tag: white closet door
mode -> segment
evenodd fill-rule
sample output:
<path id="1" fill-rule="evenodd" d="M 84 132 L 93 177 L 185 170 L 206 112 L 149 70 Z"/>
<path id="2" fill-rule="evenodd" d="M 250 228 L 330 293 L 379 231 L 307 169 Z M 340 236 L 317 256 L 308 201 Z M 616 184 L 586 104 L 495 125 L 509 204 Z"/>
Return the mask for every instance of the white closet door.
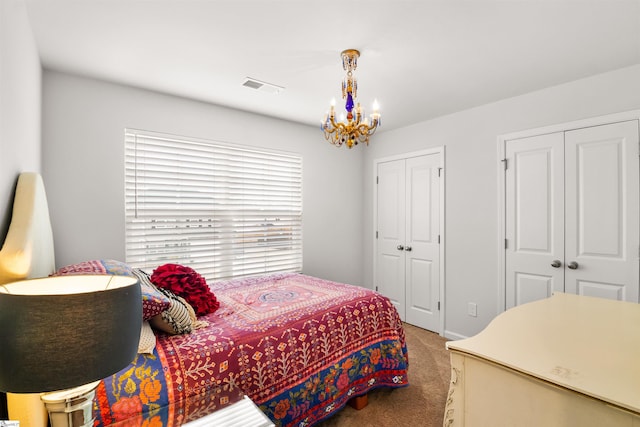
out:
<path id="1" fill-rule="evenodd" d="M 505 149 L 508 165 L 505 175 L 505 233 L 507 240 L 505 259 L 506 308 L 547 297 L 555 291 L 634 302 L 638 302 L 640 286 L 640 264 L 638 259 L 640 248 L 640 185 L 638 120 L 632 120 L 507 141 Z"/>
<path id="2" fill-rule="evenodd" d="M 440 189 L 438 172 L 441 162 L 439 153 L 410 158 L 406 160 L 406 235 L 405 241 L 406 289 L 406 322 L 433 331 L 439 331 L 439 313 L 438 304 L 439 300 L 440 256 L 438 239 L 440 222 Z"/>
<path id="3" fill-rule="evenodd" d="M 402 320 L 419 327 L 438 332 L 440 328 L 440 245 L 439 241 L 440 227 L 441 182 L 439 176 L 439 170 L 442 165 L 442 152 L 436 152 L 432 154 L 418 155 L 402 159 L 379 162 L 377 168 L 377 214 L 376 273 L 375 282 L 378 292 L 388 297 L 396 307 Z"/>
<path id="4" fill-rule="evenodd" d="M 405 212 L 406 208 L 405 199 L 406 188 L 405 179 L 405 160 L 398 160 L 378 164 L 377 207 L 377 234 L 378 232 L 376 255 L 376 285 L 379 292 L 390 299 L 398 311 L 402 320 L 405 321 L 405 258 L 404 254 L 406 218 Z"/>
<path id="5" fill-rule="evenodd" d="M 548 297 L 555 291 L 564 291 L 563 275 L 564 254 L 564 155 L 563 132 L 506 141 L 506 151 L 507 165 L 505 181 L 506 185 L 506 308 Z"/>
<path id="6" fill-rule="evenodd" d="M 639 220 L 638 121 L 629 121 L 614 124 L 592 127 L 566 132 L 565 137 L 566 161 L 566 253 L 565 287 L 567 292 L 585 295 L 637 302 L 639 286 Z"/>

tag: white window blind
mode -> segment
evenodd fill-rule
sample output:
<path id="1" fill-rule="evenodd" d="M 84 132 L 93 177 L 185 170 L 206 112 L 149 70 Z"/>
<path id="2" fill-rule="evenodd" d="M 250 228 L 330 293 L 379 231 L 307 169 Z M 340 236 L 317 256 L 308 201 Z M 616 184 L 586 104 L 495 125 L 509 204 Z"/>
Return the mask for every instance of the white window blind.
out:
<path id="1" fill-rule="evenodd" d="M 274 272 L 302 271 L 302 158 L 294 155 L 143 131 L 127 129 L 125 133 L 125 198 L 126 220 L 126 261 L 135 267 L 152 269 L 165 263 L 176 263 L 190 266 L 210 281 L 227 278 Z"/>

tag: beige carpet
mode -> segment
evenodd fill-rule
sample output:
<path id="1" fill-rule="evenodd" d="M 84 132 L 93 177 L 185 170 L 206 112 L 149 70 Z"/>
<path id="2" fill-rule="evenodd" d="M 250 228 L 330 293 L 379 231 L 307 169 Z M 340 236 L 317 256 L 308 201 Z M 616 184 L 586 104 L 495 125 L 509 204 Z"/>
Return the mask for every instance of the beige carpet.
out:
<path id="1" fill-rule="evenodd" d="M 320 427 L 359 427 L 412 426 L 429 427 L 442 426 L 446 396 L 449 388 L 450 372 L 449 355 L 445 347 L 445 339 L 436 334 L 411 325 L 404 324 L 409 358 L 409 387 L 395 389 L 377 389 L 369 393 L 369 405 L 359 411 L 348 406 L 331 418 L 316 425 Z"/>

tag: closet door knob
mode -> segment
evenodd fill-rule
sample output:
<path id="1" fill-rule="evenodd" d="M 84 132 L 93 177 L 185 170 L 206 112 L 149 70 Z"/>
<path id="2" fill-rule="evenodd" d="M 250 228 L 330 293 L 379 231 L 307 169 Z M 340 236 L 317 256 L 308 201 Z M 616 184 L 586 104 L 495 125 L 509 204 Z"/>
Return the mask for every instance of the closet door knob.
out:
<path id="1" fill-rule="evenodd" d="M 577 262 L 573 261 L 566 266 L 570 269 L 574 270 L 578 268 L 579 264 Z"/>
<path id="2" fill-rule="evenodd" d="M 559 268 L 562 264 L 560 260 L 553 260 L 551 264 L 551 266 L 555 268 Z"/>
<path id="3" fill-rule="evenodd" d="M 410 252 L 408 251 L 412 251 L 412 247 L 411 246 L 407 246 L 406 248 L 405 246 L 405 251 Z"/>
<path id="4" fill-rule="evenodd" d="M 397 248 L 397 250 L 404 250 L 404 246 L 402 245 L 398 245 Z"/>

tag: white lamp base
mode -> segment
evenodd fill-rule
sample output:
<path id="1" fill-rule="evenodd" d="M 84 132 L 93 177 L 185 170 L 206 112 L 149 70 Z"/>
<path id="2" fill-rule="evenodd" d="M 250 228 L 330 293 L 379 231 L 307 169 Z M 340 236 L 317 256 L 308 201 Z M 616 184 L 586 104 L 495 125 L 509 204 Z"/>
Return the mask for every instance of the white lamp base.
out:
<path id="1" fill-rule="evenodd" d="M 45 403 L 49 416 L 51 427 L 92 427 L 94 419 L 93 412 L 93 402 L 95 395 L 95 390 L 99 384 L 99 380 L 89 384 L 65 390 L 45 393 L 41 394 L 41 400 Z"/>

